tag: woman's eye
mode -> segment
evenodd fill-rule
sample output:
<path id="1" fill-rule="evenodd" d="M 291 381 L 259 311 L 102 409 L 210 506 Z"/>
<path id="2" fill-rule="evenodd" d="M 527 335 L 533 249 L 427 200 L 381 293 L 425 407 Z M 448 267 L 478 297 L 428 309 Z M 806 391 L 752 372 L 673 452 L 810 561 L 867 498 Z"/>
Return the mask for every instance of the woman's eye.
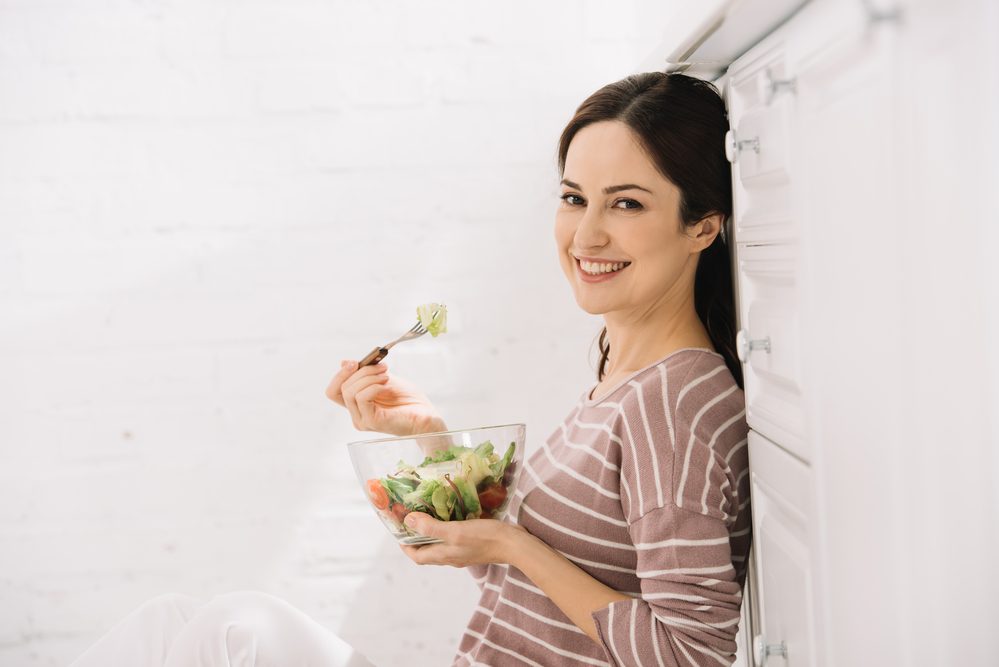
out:
<path id="1" fill-rule="evenodd" d="M 585 203 L 582 197 L 578 195 L 570 193 L 565 194 L 561 195 L 560 199 L 571 206 L 579 206 Z"/>
<path id="2" fill-rule="evenodd" d="M 632 199 L 618 199 L 614 204 L 614 208 L 620 208 L 628 210 L 638 210 L 644 207 L 640 203 Z"/>

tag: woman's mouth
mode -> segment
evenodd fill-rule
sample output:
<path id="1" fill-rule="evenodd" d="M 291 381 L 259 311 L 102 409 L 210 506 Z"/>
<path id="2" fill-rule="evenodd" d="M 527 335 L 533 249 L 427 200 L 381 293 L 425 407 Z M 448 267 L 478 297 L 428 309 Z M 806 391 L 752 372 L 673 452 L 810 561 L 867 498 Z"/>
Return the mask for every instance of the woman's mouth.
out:
<path id="1" fill-rule="evenodd" d="M 576 258 L 577 273 L 584 282 L 603 282 L 611 279 L 617 275 L 631 264 L 631 262 L 605 262 L 586 260 Z"/>

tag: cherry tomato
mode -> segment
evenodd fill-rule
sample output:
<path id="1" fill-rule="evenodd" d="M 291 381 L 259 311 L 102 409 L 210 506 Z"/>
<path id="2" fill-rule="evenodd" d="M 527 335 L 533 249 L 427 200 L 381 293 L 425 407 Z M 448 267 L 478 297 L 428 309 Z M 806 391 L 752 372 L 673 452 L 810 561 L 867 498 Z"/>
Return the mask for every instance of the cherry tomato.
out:
<path id="1" fill-rule="evenodd" d="M 391 505 L 390 510 L 391 512 L 400 523 L 403 521 L 410 511 L 406 508 L 404 504 L 400 503 L 395 503 Z"/>
<path id="2" fill-rule="evenodd" d="M 378 479 L 372 478 L 367 481 L 367 489 L 369 497 L 376 509 L 382 510 L 388 508 L 389 504 L 389 498 L 387 492 Z"/>
<path id="3" fill-rule="evenodd" d="M 506 488 L 499 483 L 495 483 L 486 487 L 478 494 L 481 507 L 485 511 L 491 512 L 499 507 L 505 501 L 507 494 Z"/>

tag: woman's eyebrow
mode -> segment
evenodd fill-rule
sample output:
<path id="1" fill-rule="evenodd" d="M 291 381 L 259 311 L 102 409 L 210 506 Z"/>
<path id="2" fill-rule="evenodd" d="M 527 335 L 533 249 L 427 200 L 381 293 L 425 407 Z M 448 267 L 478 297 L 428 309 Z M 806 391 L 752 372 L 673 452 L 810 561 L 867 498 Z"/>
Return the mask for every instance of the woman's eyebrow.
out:
<path id="1" fill-rule="evenodd" d="M 623 184 L 621 185 L 609 186 L 602 191 L 606 194 L 611 194 L 622 191 L 627 190 L 635 189 L 644 191 L 650 194 L 653 194 L 651 190 L 636 184 Z"/>
<path id="2" fill-rule="evenodd" d="M 603 194 L 611 194 L 626 190 L 635 189 L 644 191 L 650 194 L 654 194 L 651 190 L 636 184 L 623 184 L 619 185 L 609 186 L 603 189 Z M 577 184 L 567 179 L 563 179 L 560 183 L 574 189 L 581 190 L 583 189 Z"/>

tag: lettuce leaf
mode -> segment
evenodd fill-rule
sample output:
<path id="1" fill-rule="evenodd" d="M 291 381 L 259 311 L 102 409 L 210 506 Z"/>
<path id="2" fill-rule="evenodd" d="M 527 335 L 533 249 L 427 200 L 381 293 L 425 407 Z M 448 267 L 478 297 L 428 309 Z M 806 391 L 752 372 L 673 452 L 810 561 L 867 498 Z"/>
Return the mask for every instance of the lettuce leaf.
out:
<path id="1" fill-rule="evenodd" d="M 496 483 L 508 483 L 504 476 L 513 473 L 512 461 L 516 446 L 512 441 L 503 456 L 499 456 L 491 442 L 486 441 L 473 448 L 456 445 L 436 452 L 426 458 L 420 466 L 413 467 L 400 460 L 396 473 L 381 479 L 381 483 L 388 493 L 391 502 L 402 502 L 410 511 L 422 511 L 444 521 L 478 518 L 483 515 L 477 489 Z"/>
<path id="2" fill-rule="evenodd" d="M 461 495 L 465 511 L 465 518 L 478 518 L 481 514 L 481 508 L 475 486 L 471 481 L 462 477 L 460 477 L 453 480 L 454 483 Z"/>
<path id="3" fill-rule="evenodd" d="M 388 477 L 382 479 L 381 483 L 388 493 L 391 502 L 403 502 L 403 498 L 415 489 L 418 485 L 417 480 L 406 478 L 396 478 Z"/>
<path id="4" fill-rule="evenodd" d="M 417 315 L 421 323 L 433 337 L 437 337 L 439 334 L 447 332 L 447 312 L 445 304 L 429 303 L 417 307 Z"/>
<path id="5" fill-rule="evenodd" d="M 431 502 L 439 519 L 446 521 L 451 520 L 451 515 L 456 503 L 456 495 L 449 485 L 442 483 L 438 483 L 431 496 Z"/>
<path id="6" fill-rule="evenodd" d="M 510 463 L 513 457 L 515 449 L 515 442 L 511 442 L 507 450 L 502 458 L 492 465 L 492 469 L 493 477 L 498 481 L 502 481 L 507 467 Z"/>

